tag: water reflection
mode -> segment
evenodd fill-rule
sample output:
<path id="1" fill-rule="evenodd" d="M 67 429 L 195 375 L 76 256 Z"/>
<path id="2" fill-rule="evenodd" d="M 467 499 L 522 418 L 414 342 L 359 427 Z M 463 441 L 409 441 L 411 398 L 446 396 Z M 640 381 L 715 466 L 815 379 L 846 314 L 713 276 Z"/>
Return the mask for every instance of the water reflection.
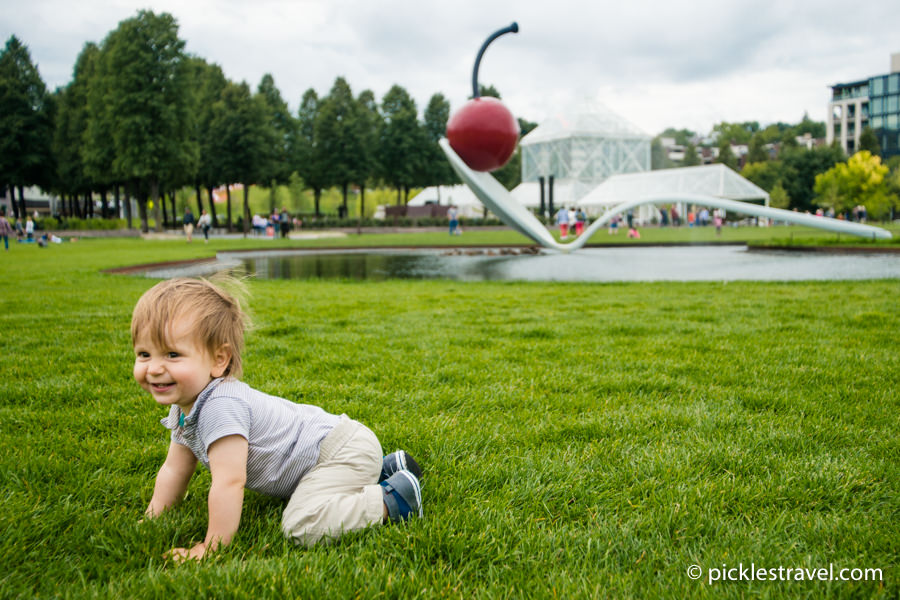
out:
<path id="1" fill-rule="evenodd" d="M 569 281 L 647 281 L 826 280 L 900 278 L 900 254 L 839 254 L 772 251 L 749 251 L 743 246 L 701 246 L 696 247 L 643 247 L 586 249 L 570 255 L 547 252 L 530 255 L 503 256 L 489 250 L 421 250 L 297 251 L 231 254 L 229 259 L 239 261 L 248 272 L 264 279 L 352 279 L 358 280 L 417 279 Z"/>

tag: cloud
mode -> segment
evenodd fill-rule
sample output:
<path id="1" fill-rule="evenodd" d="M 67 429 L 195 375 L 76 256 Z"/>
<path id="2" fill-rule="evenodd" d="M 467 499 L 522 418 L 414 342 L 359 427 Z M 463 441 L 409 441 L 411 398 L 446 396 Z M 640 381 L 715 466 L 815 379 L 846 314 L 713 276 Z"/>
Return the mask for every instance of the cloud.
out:
<path id="1" fill-rule="evenodd" d="M 379 100 L 394 83 L 406 88 L 422 110 L 433 93 L 443 93 L 457 109 L 470 94 L 471 71 L 478 48 L 490 33 L 516 20 L 521 33 L 502 37 L 490 47 L 481 66 L 480 82 L 497 86 L 514 113 L 538 122 L 565 103 L 592 96 L 653 134 L 668 125 L 706 130 L 719 120 L 796 121 L 807 110 L 814 119 L 824 114 L 830 84 L 887 72 L 890 53 L 900 51 L 894 30 L 900 19 L 900 3 L 858 3 L 849 10 L 845 1 L 749 0 L 739 3 L 703 0 L 686 3 L 652 0 L 584 2 L 580 0 L 524 0 L 514 3 L 468 0 L 434 3 L 409 0 L 386 0 L 366 3 L 355 0 L 189 0 L 96 0 L 76 4 L 60 0 L 0 0 L 0 36 L 18 35 L 28 47 L 50 89 L 68 82 L 77 56 L 86 41 L 99 42 L 124 19 L 144 8 L 175 15 L 188 51 L 220 65 L 229 78 L 256 86 L 265 73 L 271 73 L 288 104 L 295 110 L 304 91 L 311 87 L 324 96 L 337 76 L 345 76 L 356 94 L 370 88 Z"/>

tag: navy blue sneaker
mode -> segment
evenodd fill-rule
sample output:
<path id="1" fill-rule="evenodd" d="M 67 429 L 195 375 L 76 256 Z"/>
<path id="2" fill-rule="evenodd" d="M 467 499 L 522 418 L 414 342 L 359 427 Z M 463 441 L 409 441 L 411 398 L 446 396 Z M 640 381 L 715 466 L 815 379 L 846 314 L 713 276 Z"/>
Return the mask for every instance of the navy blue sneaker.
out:
<path id="1" fill-rule="evenodd" d="M 397 471 L 404 470 L 408 470 L 418 479 L 422 479 L 422 470 L 415 460 L 406 452 L 402 450 L 398 450 L 384 457 L 381 474 L 378 481 L 380 483 L 388 478 Z"/>
<path id="2" fill-rule="evenodd" d="M 388 511 L 389 519 L 395 523 L 409 519 L 413 515 L 421 518 L 423 514 L 420 482 L 414 474 L 407 470 L 399 470 L 379 484 L 383 487 L 383 499 Z"/>

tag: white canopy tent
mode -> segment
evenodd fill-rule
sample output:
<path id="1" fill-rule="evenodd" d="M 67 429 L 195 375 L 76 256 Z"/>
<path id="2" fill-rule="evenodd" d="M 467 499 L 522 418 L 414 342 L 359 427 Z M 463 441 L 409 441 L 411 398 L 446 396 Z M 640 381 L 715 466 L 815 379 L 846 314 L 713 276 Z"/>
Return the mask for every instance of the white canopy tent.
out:
<path id="1" fill-rule="evenodd" d="M 468 186 L 461 184 L 450 186 L 432 186 L 424 189 L 409 200 L 408 206 L 423 206 L 429 204 L 438 204 L 446 206 L 453 205 L 457 207 L 459 216 L 466 218 L 478 218 L 484 216 L 485 207 Z"/>
<path id="2" fill-rule="evenodd" d="M 657 170 L 632 174 L 614 175 L 598 186 L 576 203 L 591 215 L 603 214 L 611 208 L 624 202 L 654 196 L 663 196 L 669 194 L 689 194 L 715 197 L 739 201 L 761 201 L 768 207 L 769 194 L 723 164 Z M 658 218 L 659 208 L 651 205 L 641 205 L 635 217 L 639 224 L 646 224 Z M 689 208 L 685 203 L 676 203 L 679 214 L 684 216 Z"/>

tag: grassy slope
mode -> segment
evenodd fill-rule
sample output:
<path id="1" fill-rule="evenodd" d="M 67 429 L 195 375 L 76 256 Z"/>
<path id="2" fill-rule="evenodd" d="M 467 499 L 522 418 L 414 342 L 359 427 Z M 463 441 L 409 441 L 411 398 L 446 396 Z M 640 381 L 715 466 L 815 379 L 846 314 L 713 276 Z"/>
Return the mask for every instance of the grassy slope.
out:
<path id="1" fill-rule="evenodd" d="M 247 382 L 266 391 L 352 415 L 376 430 L 386 451 L 404 445 L 425 465 L 426 520 L 351 535 L 335 545 L 300 551 L 279 538 L 280 503 L 249 493 L 238 540 L 210 563 L 176 568 L 161 563 L 162 550 L 203 538 L 208 474 L 196 477 L 184 506 L 158 522 L 137 525 L 166 447 L 160 412 L 131 379 L 128 325 L 131 307 L 150 281 L 98 273 L 101 268 L 206 255 L 212 247 L 242 247 L 253 243 L 223 240 L 207 246 L 133 240 L 87 241 L 44 249 L 18 246 L 1 257 L 0 352 L 0 484 L 0 596 L 145 597 L 210 595 L 220 597 L 480 596 L 758 597 L 896 597 L 900 530 L 900 455 L 897 356 L 897 281 L 813 283 L 584 284 L 417 282 L 372 283 L 260 281 L 251 283 L 256 324 L 246 352 Z M 687 566 L 736 566 L 740 562 L 770 567 L 876 567 L 884 569 L 884 583 L 722 583 L 712 586 L 687 578 Z"/>

